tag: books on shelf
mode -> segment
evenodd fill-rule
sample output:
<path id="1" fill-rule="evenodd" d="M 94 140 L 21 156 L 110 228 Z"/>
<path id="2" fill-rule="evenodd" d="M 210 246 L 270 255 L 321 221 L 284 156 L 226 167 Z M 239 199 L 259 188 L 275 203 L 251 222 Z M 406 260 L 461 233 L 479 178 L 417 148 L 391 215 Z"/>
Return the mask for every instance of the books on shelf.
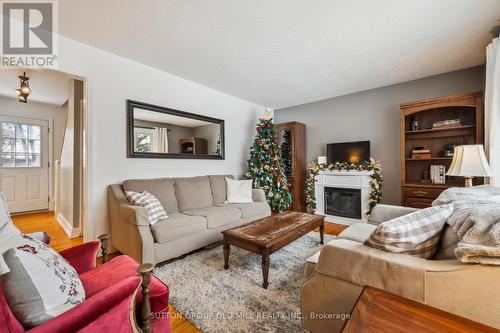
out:
<path id="1" fill-rule="evenodd" d="M 443 165 L 431 165 L 430 168 L 430 178 L 432 183 L 435 184 L 445 184 L 446 180 L 445 177 L 446 179 L 445 172 L 446 174 L 445 166 Z"/>
<path id="2" fill-rule="evenodd" d="M 431 150 L 423 147 L 414 147 L 412 151 L 412 159 L 428 159 L 432 158 Z"/>
<path id="3" fill-rule="evenodd" d="M 434 122 L 432 126 L 433 129 L 441 128 L 460 127 L 461 127 L 461 120 L 459 119 L 450 119 L 452 120 L 448 120 L 438 121 Z"/>
<path id="4" fill-rule="evenodd" d="M 426 154 L 412 154 L 412 159 L 431 159 L 432 157 L 433 156 L 429 153 L 424 153 Z"/>

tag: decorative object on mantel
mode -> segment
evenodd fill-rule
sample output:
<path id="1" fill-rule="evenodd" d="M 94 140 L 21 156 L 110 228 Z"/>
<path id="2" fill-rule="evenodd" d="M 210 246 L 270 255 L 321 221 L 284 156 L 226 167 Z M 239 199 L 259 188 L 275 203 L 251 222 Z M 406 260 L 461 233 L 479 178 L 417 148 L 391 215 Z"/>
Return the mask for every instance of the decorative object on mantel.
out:
<path id="1" fill-rule="evenodd" d="M 287 178 L 285 174 L 281 154 L 281 148 L 277 137 L 270 109 L 266 109 L 266 115 L 257 122 L 256 129 L 256 135 L 253 144 L 250 149 L 250 158 L 248 161 L 248 170 L 245 177 L 253 179 L 253 187 L 263 189 L 266 194 L 266 199 L 273 210 L 281 212 L 288 208 L 292 199 L 289 190 L 288 192 Z"/>
<path id="2" fill-rule="evenodd" d="M 374 207 L 382 200 L 382 184 L 383 182 L 381 174 L 381 163 L 371 158 L 369 161 L 365 161 L 357 164 L 353 164 L 346 162 L 337 162 L 329 164 L 318 164 L 313 161 L 308 169 L 308 174 L 306 180 L 306 202 L 308 210 L 313 213 L 316 207 L 315 186 L 315 179 L 320 171 L 372 171 L 373 173 L 371 176 L 370 185 L 371 191 L 369 197 L 369 209 L 367 213 L 369 215 Z"/>
<path id="3" fill-rule="evenodd" d="M 472 177 L 488 177 L 493 176 L 485 156 L 483 145 L 462 145 L 457 147 L 456 146 L 452 163 L 446 175 L 449 176 L 459 176 L 465 178 L 465 187 L 472 187 Z"/>
<path id="4" fill-rule="evenodd" d="M 27 103 L 27 99 L 30 93 L 31 93 L 31 89 L 29 85 L 29 79 L 30 78 L 26 77 L 26 72 L 24 72 L 23 75 L 19 76 L 20 82 L 20 87 L 15 90 L 18 97 L 19 102 L 23 103 Z"/>
<path id="5" fill-rule="evenodd" d="M 327 156 L 318 156 L 317 161 L 318 164 L 326 164 L 327 162 Z"/>

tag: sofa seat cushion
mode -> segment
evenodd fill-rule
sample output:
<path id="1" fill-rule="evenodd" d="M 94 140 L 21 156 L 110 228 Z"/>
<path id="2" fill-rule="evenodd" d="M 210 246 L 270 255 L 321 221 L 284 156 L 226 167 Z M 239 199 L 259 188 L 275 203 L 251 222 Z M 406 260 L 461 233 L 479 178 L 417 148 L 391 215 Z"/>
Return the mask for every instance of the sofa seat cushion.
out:
<path id="1" fill-rule="evenodd" d="M 188 211 L 184 211 L 183 213 L 188 215 L 195 216 L 202 216 L 206 218 L 206 225 L 208 229 L 215 229 L 228 224 L 232 223 L 241 219 L 242 217 L 242 213 L 240 209 L 226 206 L 220 207 L 213 206 L 206 208 Z"/>
<path id="2" fill-rule="evenodd" d="M 131 276 L 135 276 L 138 274 L 136 270 L 139 264 L 129 256 L 121 255 L 114 258 L 105 264 L 99 266 L 92 270 L 80 275 L 85 291 L 87 299 L 107 288 Z M 164 311 L 168 308 L 169 289 L 166 285 L 153 275 L 149 287 L 149 294 L 152 312 L 156 313 Z M 137 302 L 140 303 L 142 299 L 142 292 L 137 292 Z"/>
<path id="3" fill-rule="evenodd" d="M 376 226 L 371 224 L 365 223 L 355 223 L 343 230 L 338 236 L 338 238 L 347 239 L 358 242 L 363 243 L 368 240 L 373 231 L 376 229 Z"/>
<path id="4" fill-rule="evenodd" d="M 251 203 L 235 203 L 221 204 L 216 206 L 222 207 L 226 207 L 235 208 L 241 210 L 242 216 L 241 218 L 245 219 L 249 219 L 265 215 L 270 215 L 271 211 L 270 206 L 265 202 L 253 202 Z"/>
<path id="5" fill-rule="evenodd" d="M 178 203 L 179 211 L 183 212 L 186 211 L 209 207 L 213 205 L 212 189 L 211 188 L 209 178 L 208 176 L 198 176 L 200 177 L 178 178 L 175 179 L 175 193 Z"/>
<path id="6" fill-rule="evenodd" d="M 154 225 L 150 227 L 154 240 L 159 243 L 166 242 L 197 233 L 202 232 L 206 229 L 206 219 L 201 216 L 193 216 L 180 213 L 171 214 L 167 219 L 163 219 L 159 221 Z"/>
<path id="7" fill-rule="evenodd" d="M 174 182 L 172 179 L 166 178 L 157 178 L 155 179 L 135 179 L 127 180 L 123 182 L 123 188 L 126 193 L 126 191 L 137 192 L 142 193 L 143 191 L 147 191 L 156 197 L 161 203 L 167 214 L 178 213 L 178 203 L 175 195 Z"/>

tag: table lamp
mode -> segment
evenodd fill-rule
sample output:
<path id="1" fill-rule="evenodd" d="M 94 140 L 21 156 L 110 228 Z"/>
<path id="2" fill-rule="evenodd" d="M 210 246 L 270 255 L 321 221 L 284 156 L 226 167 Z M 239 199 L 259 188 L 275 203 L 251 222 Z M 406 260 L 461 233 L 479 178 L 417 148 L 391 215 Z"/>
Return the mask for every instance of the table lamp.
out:
<path id="1" fill-rule="evenodd" d="M 491 177 L 492 175 L 488 162 L 485 156 L 483 145 L 477 145 L 461 145 L 455 147 L 452 163 L 446 175 L 449 176 L 459 176 L 465 178 L 465 187 L 472 187 L 472 177 Z"/>

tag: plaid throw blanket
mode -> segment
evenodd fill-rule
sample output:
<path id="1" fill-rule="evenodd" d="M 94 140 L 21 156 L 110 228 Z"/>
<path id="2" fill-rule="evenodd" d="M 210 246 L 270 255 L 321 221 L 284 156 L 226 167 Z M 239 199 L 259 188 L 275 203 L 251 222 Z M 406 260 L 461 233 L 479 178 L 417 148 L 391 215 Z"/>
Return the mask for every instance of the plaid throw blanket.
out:
<path id="1" fill-rule="evenodd" d="M 447 222 L 457 233 L 460 239 L 454 253 L 461 262 L 500 265 L 500 187 L 488 185 L 482 185 L 469 188 L 451 188 L 444 191 L 433 203 L 434 206 L 444 204 L 453 203 L 453 212 Z"/>
<path id="2" fill-rule="evenodd" d="M 452 214 L 453 204 L 436 207 L 432 207 L 421 210 L 381 223 L 374 231 L 369 238 L 365 241 L 365 245 L 389 252 L 401 253 L 427 259 L 431 259 L 437 249 L 441 233 L 447 219 Z"/>

